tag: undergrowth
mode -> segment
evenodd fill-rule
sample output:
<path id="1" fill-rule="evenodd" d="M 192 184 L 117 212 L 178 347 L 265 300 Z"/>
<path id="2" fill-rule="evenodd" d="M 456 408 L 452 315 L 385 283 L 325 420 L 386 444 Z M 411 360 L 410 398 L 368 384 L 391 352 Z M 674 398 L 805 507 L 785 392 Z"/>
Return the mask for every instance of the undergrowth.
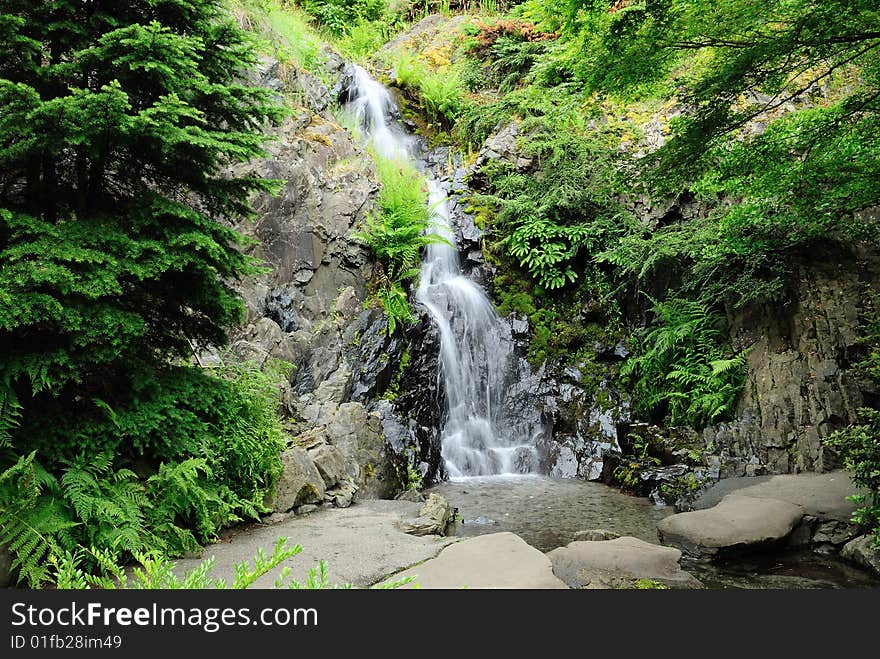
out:
<path id="1" fill-rule="evenodd" d="M 746 352 L 733 353 L 724 340 L 723 318 L 704 301 L 673 298 L 662 302 L 652 300 L 656 320 L 654 325 L 635 337 L 634 354 L 622 367 L 621 374 L 632 378 L 633 406 L 636 412 L 648 418 L 665 421 L 672 425 L 688 425 L 698 428 L 732 417 L 738 395 L 743 385 L 746 371 Z"/>
<path id="2" fill-rule="evenodd" d="M 174 557 L 214 539 L 221 528 L 243 518 L 256 518 L 281 471 L 280 453 L 287 445 L 277 412 L 276 375 L 262 371 L 254 364 L 241 364 L 220 369 L 215 376 L 199 369 L 176 367 L 160 377 L 135 384 L 131 399 L 111 407 L 105 403 L 72 411 L 62 424 L 51 418 L 28 420 L 20 432 L 32 440 L 18 446 L 20 457 L 5 449 L 14 462 L 0 473 L 0 541 L 10 550 L 18 579 L 36 588 L 47 579 L 48 558 L 87 547 L 110 553 L 124 561 L 149 551 Z M 90 568 L 97 568 L 90 554 L 81 556 Z"/>

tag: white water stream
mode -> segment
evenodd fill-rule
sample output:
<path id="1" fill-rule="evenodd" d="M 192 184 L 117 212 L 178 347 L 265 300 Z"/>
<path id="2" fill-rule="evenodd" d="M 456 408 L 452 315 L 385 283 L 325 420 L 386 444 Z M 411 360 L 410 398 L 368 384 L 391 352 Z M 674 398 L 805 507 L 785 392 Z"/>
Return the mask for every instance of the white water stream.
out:
<path id="1" fill-rule="evenodd" d="M 509 332 L 481 287 L 462 273 L 450 219 L 447 195 L 442 183 L 429 174 L 428 183 L 433 232 L 446 237 L 450 244 L 434 243 L 426 249 L 415 298 L 428 309 L 439 330 L 441 341 L 440 365 L 447 405 L 447 414 L 441 433 L 442 456 L 449 475 L 452 479 L 475 476 L 530 473 L 536 469 L 536 449 L 530 438 L 517 437 L 506 417 L 504 401 L 513 355 Z M 348 108 L 373 147 L 382 157 L 416 162 L 413 151 L 414 141 L 391 117 L 397 112 L 390 92 L 359 66 L 355 66 L 353 80 L 348 93 Z"/>

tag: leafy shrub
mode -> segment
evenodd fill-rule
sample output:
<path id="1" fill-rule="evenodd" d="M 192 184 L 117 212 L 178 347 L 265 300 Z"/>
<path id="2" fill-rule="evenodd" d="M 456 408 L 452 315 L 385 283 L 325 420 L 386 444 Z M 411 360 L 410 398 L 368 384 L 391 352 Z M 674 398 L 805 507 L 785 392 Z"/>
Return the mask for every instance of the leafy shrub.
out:
<path id="1" fill-rule="evenodd" d="M 327 29 L 335 36 L 341 36 L 346 33 L 349 27 L 356 24 L 360 21 L 374 21 L 380 18 L 387 8 L 387 0 L 301 0 L 301 5 L 319 24 Z"/>
<path id="2" fill-rule="evenodd" d="M 634 347 L 634 354 L 621 370 L 621 375 L 634 377 L 633 406 L 637 413 L 663 419 L 674 425 L 690 425 L 699 428 L 731 416 L 735 409 L 736 400 L 745 381 L 746 366 L 745 353 L 733 355 L 723 342 L 723 318 L 711 310 L 705 301 L 674 298 L 663 302 L 652 301 L 659 323 L 638 337 Z"/>
<path id="3" fill-rule="evenodd" d="M 630 490 L 634 490 L 639 486 L 641 479 L 641 473 L 645 470 L 661 465 L 661 460 L 650 454 L 650 442 L 634 433 L 628 437 L 631 445 L 629 453 L 620 457 L 619 464 L 613 469 L 612 476 L 615 482 Z"/>
<path id="4" fill-rule="evenodd" d="M 420 249 L 433 241 L 425 232 L 429 225 L 428 193 L 422 176 L 408 163 L 378 157 L 376 161 L 378 176 L 381 186 L 376 202 L 380 210 L 368 218 L 364 230 L 355 234 L 356 238 L 364 242 L 385 265 L 387 275 L 392 280 L 407 279 L 417 274 Z"/>
<path id="5" fill-rule="evenodd" d="M 374 53 L 389 40 L 394 29 L 384 21 L 369 21 L 361 19 L 347 28 L 336 44 L 341 52 L 349 58 L 356 60 L 362 60 Z"/>
<path id="6" fill-rule="evenodd" d="M 394 55 L 391 62 L 394 73 L 394 82 L 401 88 L 414 94 L 432 121 L 445 123 L 449 125 L 453 125 L 467 106 L 465 98 L 465 86 L 458 67 L 447 67 L 442 71 L 433 71 L 413 54 L 405 50 L 399 50 Z"/>
<path id="7" fill-rule="evenodd" d="M 591 263 L 581 255 L 591 256 L 601 251 L 625 226 L 623 217 L 611 199 L 609 183 L 613 175 L 609 150 L 600 140 L 586 137 L 573 127 L 565 128 L 551 121 L 537 119 L 521 123 L 521 132 L 527 136 L 520 140 L 521 154 L 532 158 L 536 165 L 536 172 L 523 172 L 504 166 L 485 169 L 483 173 L 490 180 L 494 193 L 489 198 L 500 207 L 495 228 L 500 230 L 504 247 L 541 287 L 548 289 L 558 289 L 575 281 Z"/>
<path id="8" fill-rule="evenodd" d="M 131 571 L 131 576 L 117 563 L 114 554 L 92 548 L 88 549 L 80 548 L 76 552 L 67 551 L 61 557 L 52 557 L 53 579 L 56 588 L 64 590 L 104 589 L 161 589 L 165 590 L 192 589 L 248 589 L 260 578 L 289 559 L 303 552 L 301 545 L 289 545 L 289 539 L 284 536 L 277 538 L 270 556 L 259 548 L 252 562 L 243 561 L 235 565 L 235 579 L 230 585 L 223 578 L 212 578 L 210 574 L 214 564 L 214 558 L 207 559 L 180 577 L 174 573 L 174 564 L 166 558 L 149 554 L 138 554 L 136 558 L 139 565 Z M 352 589 L 352 584 L 335 585 L 329 582 L 326 562 L 321 560 L 317 566 L 310 568 L 305 583 L 300 583 L 292 578 L 290 566 L 284 566 L 274 581 L 274 588 L 303 589 Z M 84 556 L 88 556 L 102 568 L 99 574 L 83 570 Z M 380 588 L 396 588 L 414 581 L 414 577 L 406 577 L 381 585 Z"/>
<path id="9" fill-rule="evenodd" d="M 866 494 L 855 495 L 850 498 L 860 506 L 854 513 L 852 520 L 862 528 L 874 534 L 874 546 L 880 549 L 880 413 L 875 407 L 860 409 L 858 423 L 836 431 L 823 440 L 824 444 L 835 451 L 842 459 L 845 468 L 851 473 L 854 483 L 867 490 Z M 880 383 L 880 298 L 875 291 L 869 290 L 865 296 L 865 307 L 863 312 L 866 317 L 859 342 L 866 355 L 855 363 L 855 371 L 869 382 Z"/>
<path id="10" fill-rule="evenodd" d="M 880 550 L 880 410 L 865 408 L 860 410 L 860 423 L 837 431 L 823 441 L 826 445 L 836 450 L 843 459 L 845 468 L 852 474 L 853 482 L 867 490 L 866 494 L 853 495 L 849 498 L 861 506 L 853 513 L 853 522 L 874 534 L 873 545 Z"/>

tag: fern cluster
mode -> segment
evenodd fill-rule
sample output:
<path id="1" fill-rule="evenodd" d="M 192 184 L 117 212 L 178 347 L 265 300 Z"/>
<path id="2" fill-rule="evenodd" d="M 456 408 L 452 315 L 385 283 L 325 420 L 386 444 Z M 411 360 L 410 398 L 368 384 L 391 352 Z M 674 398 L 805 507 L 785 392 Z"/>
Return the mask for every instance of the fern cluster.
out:
<path id="1" fill-rule="evenodd" d="M 213 539 L 221 527 L 246 517 L 255 518 L 263 509 L 263 502 L 281 471 L 280 453 L 287 444 L 276 412 L 277 396 L 274 377 L 248 364 L 226 367 L 215 376 L 193 368 L 174 368 L 145 389 L 135 387 L 136 397 L 120 407 L 95 406 L 72 415 L 63 423 L 28 425 L 23 429 L 34 433 L 29 452 L 0 474 L 0 542 L 9 545 L 20 580 L 36 586 L 46 579 L 46 558 L 87 546 L 127 560 L 147 551 L 175 556 Z M 97 570 L 93 554 L 85 554 L 82 561 Z"/>
<path id="2" fill-rule="evenodd" d="M 534 281 L 545 289 L 554 290 L 576 281 L 589 268 L 596 270 L 594 257 L 622 233 L 626 225 L 621 211 L 612 199 L 611 184 L 614 174 L 608 148 L 601 136 L 586 137 L 577 130 L 566 129 L 544 119 L 525 120 L 520 129 L 525 134 L 519 145 L 524 156 L 530 157 L 535 164 L 535 171 L 519 171 L 506 164 L 491 163 L 480 173 L 490 181 L 492 194 L 484 197 L 499 207 L 496 225 L 504 251 L 515 259 Z"/>
<path id="3" fill-rule="evenodd" d="M 663 302 L 652 300 L 657 323 L 637 337 L 633 355 L 621 369 L 621 374 L 633 379 L 633 407 L 637 413 L 675 425 L 689 425 L 699 428 L 730 417 L 735 410 L 735 403 L 744 383 L 747 365 L 745 352 L 734 354 L 725 345 L 723 337 L 723 318 L 712 310 L 706 301 L 674 298 Z"/>
<path id="4" fill-rule="evenodd" d="M 465 95 L 465 83 L 462 76 L 462 67 L 447 66 L 444 71 L 434 71 L 415 55 L 408 51 L 402 49 L 393 54 L 390 62 L 394 72 L 394 83 L 403 90 L 410 93 L 422 107 L 430 120 L 438 124 L 452 126 L 467 107 Z"/>
<path id="5" fill-rule="evenodd" d="M 421 248 L 444 239 L 430 231 L 430 213 L 428 205 L 428 195 L 423 178 L 410 164 L 376 155 L 377 172 L 381 186 L 377 200 L 378 211 L 368 217 L 363 229 L 352 234 L 353 238 L 365 244 L 381 262 L 383 269 L 379 276 L 376 296 L 389 318 L 388 332 L 393 333 L 398 324 L 411 321 L 412 315 L 405 287 L 407 282 L 418 275 Z"/>

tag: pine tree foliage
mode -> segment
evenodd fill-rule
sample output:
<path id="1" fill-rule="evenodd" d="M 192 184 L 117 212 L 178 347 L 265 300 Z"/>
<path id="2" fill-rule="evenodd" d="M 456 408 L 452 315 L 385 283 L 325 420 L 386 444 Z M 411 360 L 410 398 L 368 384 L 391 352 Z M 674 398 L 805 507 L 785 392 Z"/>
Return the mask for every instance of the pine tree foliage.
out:
<path id="1" fill-rule="evenodd" d="M 247 201 L 251 192 L 273 189 L 272 181 L 226 176 L 225 167 L 261 155 L 263 122 L 280 115 L 266 91 L 240 82 L 255 56 L 247 37 L 232 23 L 217 0 L 144 0 L 131 3 L 9 0 L 0 19 L 0 103 L 4 108 L 0 124 L 0 357 L 4 403 L 18 401 L 26 418 L 29 399 L 45 391 L 61 399 L 69 389 L 110 402 L 127 389 L 118 382 L 140 369 L 150 369 L 190 350 L 188 341 L 223 343 L 225 326 L 240 318 L 241 304 L 228 282 L 254 269 L 237 247 L 241 240 L 226 220 L 249 215 Z"/>

